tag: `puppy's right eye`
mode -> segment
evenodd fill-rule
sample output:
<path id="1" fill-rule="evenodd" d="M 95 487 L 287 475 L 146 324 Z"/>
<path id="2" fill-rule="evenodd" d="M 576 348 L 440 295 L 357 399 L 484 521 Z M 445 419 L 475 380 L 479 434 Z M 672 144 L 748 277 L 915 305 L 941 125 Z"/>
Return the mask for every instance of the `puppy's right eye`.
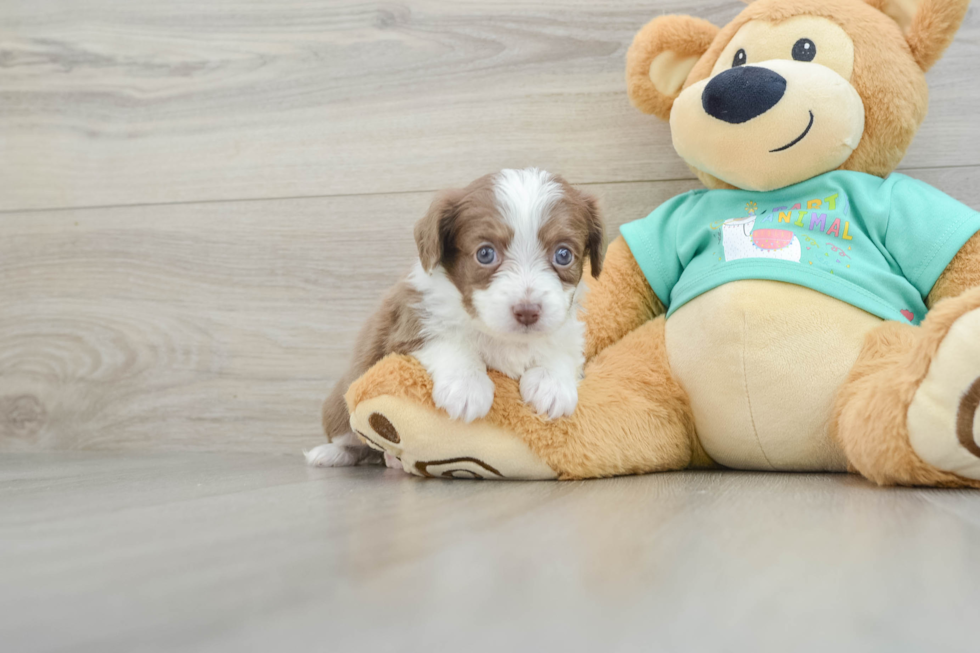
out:
<path id="1" fill-rule="evenodd" d="M 493 247 L 486 245 L 477 250 L 476 259 L 481 265 L 488 266 L 495 263 L 497 256 Z"/>
<path id="2" fill-rule="evenodd" d="M 560 267 L 566 267 L 571 264 L 574 257 L 570 249 L 566 247 L 559 247 L 554 254 L 554 264 Z"/>
<path id="3" fill-rule="evenodd" d="M 732 67 L 738 67 L 746 64 L 747 60 L 747 55 L 745 49 L 739 49 L 736 53 L 733 59 Z"/>

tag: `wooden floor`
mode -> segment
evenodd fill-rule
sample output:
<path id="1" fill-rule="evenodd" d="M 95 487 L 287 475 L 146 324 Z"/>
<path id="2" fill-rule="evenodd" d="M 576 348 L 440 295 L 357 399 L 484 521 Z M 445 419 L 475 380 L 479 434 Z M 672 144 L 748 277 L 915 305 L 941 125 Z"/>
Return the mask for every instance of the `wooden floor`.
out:
<path id="1" fill-rule="evenodd" d="M 338 651 L 815 651 L 975 651 L 977 608 L 980 603 L 980 503 L 970 491 L 877 489 L 852 476 L 694 472 L 571 483 L 428 481 L 377 468 L 308 470 L 293 457 L 252 454 L 158 453 L 15 454 L 0 459 L 0 637 L 4 651 Z"/>
<path id="2" fill-rule="evenodd" d="M 976 650 L 976 614 L 980 599 L 980 498 L 966 492 L 878 490 L 850 476 L 696 473 L 565 484 L 425 482 L 377 469 L 310 470 L 299 452 L 321 442 L 318 404 L 343 369 L 359 324 L 414 257 L 411 228 L 436 191 L 503 167 L 542 166 L 599 195 L 612 235 L 619 224 L 645 215 L 667 198 L 700 185 L 672 151 L 668 126 L 631 109 L 624 90 L 624 54 L 634 33 L 655 14 L 685 11 L 722 25 L 744 6 L 737 0 L 419 0 L 388 2 L 345 0 L 0 0 L 0 652 L 36 651 L 467 650 L 782 650 L 827 651 Z M 947 57 L 928 74 L 933 106 L 901 169 L 980 209 L 980 9 L 973 7 Z"/>

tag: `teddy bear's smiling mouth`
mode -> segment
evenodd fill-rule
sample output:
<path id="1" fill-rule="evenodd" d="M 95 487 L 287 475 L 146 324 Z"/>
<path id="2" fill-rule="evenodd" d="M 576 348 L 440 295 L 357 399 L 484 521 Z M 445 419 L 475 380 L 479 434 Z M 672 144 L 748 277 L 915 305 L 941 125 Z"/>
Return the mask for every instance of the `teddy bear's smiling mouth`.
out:
<path id="1" fill-rule="evenodd" d="M 814 115 L 811 109 L 809 113 L 810 118 L 809 123 L 804 131 L 796 138 L 788 144 L 770 151 L 770 153 L 774 153 L 784 151 L 794 146 L 806 137 L 814 123 Z"/>

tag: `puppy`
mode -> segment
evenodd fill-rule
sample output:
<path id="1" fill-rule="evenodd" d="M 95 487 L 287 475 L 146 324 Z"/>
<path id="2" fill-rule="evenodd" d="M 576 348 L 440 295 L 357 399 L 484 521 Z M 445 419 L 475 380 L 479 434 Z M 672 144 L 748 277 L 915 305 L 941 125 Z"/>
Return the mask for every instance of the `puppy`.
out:
<path id="1" fill-rule="evenodd" d="M 441 192 L 414 230 L 419 257 L 411 272 L 388 293 L 380 308 L 363 329 L 356 344 L 354 361 L 323 405 L 323 425 L 329 442 L 306 453 L 308 463 L 317 466 L 346 466 L 381 460 L 381 454 L 363 444 L 351 430 L 344 395 L 351 383 L 389 353 L 412 354 L 425 368 L 433 380 L 433 401 L 453 418 L 468 422 L 486 416 L 493 402 L 495 386 L 487 374 L 488 366 L 520 381 L 521 397 L 539 413 L 553 419 L 572 414 L 577 403 L 577 388 L 584 362 L 584 328 L 578 317 L 579 303 L 586 286 L 582 279 L 586 259 L 593 277 L 600 273 L 604 230 L 595 199 L 540 169 L 506 170 L 478 179 L 464 189 Z M 388 459 L 389 466 L 399 466 L 396 460 Z"/>

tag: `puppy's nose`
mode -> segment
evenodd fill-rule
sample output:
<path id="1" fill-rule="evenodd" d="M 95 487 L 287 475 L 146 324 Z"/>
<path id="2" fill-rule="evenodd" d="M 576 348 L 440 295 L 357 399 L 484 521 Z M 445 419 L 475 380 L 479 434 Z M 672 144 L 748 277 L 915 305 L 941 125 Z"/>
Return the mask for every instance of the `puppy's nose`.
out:
<path id="1" fill-rule="evenodd" d="M 770 69 L 758 66 L 739 66 L 728 70 L 719 74 L 707 84 L 702 94 L 702 104 L 706 113 L 715 118 L 733 124 L 744 123 L 768 111 L 778 103 L 785 93 L 787 84 L 786 79 Z"/>
<path id="2" fill-rule="evenodd" d="M 522 303 L 512 307 L 512 311 L 516 320 L 521 324 L 525 326 L 530 326 L 536 323 L 540 317 L 541 305 L 537 304 Z"/>

